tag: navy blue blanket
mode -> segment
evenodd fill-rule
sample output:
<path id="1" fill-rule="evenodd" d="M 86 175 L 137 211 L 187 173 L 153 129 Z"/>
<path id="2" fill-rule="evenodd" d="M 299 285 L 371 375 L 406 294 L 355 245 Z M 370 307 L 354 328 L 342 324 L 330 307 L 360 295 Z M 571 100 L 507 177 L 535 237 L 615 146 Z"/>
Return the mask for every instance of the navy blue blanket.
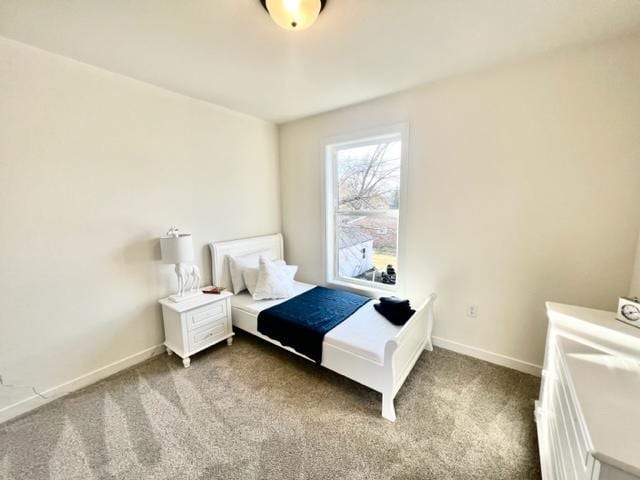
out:
<path id="1" fill-rule="evenodd" d="M 260 312 L 258 316 L 258 331 L 264 335 L 276 340 L 313 360 L 319 364 L 322 359 L 322 345 L 325 334 L 342 322 L 368 302 L 370 298 L 348 292 L 321 287 L 316 287 L 280 304 Z"/>

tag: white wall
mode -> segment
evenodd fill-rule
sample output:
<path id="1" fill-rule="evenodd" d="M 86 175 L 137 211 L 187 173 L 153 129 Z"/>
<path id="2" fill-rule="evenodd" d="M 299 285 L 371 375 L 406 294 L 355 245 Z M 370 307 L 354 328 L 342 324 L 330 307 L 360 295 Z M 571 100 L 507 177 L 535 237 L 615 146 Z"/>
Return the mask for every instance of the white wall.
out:
<path id="1" fill-rule="evenodd" d="M 640 298 L 640 237 L 639 237 L 637 246 L 637 250 L 635 259 L 634 268 L 629 294 L 630 296 L 634 296 Z"/>
<path id="2" fill-rule="evenodd" d="M 544 302 L 548 300 L 614 310 L 618 296 L 628 291 L 638 232 L 637 209 L 640 202 L 640 87 L 640 37 L 635 36 L 592 48 L 568 51 L 463 76 L 366 103 L 284 125 L 280 130 L 280 150 L 283 229 L 288 260 L 299 265 L 301 277 L 310 282 L 323 282 L 322 186 L 323 144 L 326 138 L 401 122 L 410 124 L 408 205 L 404 205 L 408 263 L 399 266 L 408 283 L 407 295 L 418 301 L 432 291 L 438 292 L 438 317 L 434 335 L 447 340 L 533 364 L 542 363 L 546 325 Z M 479 318 L 469 319 L 464 313 L 468 304 L 479 305 Z"/>
<path id="3" fill-rule="evenodd" d="M 102 371 L 103 375 L 154 352 L 152 347 L 164 341 L 160 308 L 155 301 L 175 289 L 174 267 L 160 264 L 158 238 L 172 223 L 193 234 L 197 258 L 206 282 L 212 278 L 206 242 L 274 232 L 280 230 L 277 145 L 277 130 L 275 125 L 0 38 L 0 304 L 0 374 L 4 383 L 25 386 L 0 388 L 0 421 L 31 406 L 34 401 L 7 408 L 33 396 L 30 385 L 43 391 L 143 351 L 132 359 Z M 77 386 L 78 381 L 58 391 Z"/>

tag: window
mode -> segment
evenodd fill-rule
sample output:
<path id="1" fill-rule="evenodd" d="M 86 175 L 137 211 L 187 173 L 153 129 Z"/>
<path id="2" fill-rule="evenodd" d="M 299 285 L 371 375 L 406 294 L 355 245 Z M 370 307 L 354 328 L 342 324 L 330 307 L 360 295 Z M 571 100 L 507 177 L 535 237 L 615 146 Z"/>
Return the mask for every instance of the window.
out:
<path id="1" fill-rule="evenodd" d="M 402 196 L 402 169 L 406 146 L 404 128 L 395 128 L 378 134 L 330 143 L 326 147 L 326 239 L 327 281 L 337 283 L 344 283 L 379 289 L 395 289 L 401 275 L 398 264 L 399 250 L 400 213 Z"/>

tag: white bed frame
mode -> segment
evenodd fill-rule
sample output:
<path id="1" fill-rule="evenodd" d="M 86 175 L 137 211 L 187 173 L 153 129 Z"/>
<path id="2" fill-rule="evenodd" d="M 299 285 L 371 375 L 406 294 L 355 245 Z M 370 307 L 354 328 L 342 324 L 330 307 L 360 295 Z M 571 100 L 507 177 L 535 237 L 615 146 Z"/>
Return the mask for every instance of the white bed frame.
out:
<path id="1" fill-rule="evenodd" d="M 364 385 L 382 394 L 382 415 L 386 420 L 395 421 L 396 417 L 394 405 L 394 399 L 424 349 L 432 351 L 431 334 L 434 316 L 433 306 L 436 295 L 432 293 L 420 306 L 411 318 L 385 346 L 383 364 L 331 345 L 324 344 L 322 366 Z M 214 285 L 230 288 L 227 255 L 242 255 L 265 251 L 273 259 L 283 259 L 283 240 L 281 234 L 270 235 L 237 240 L 211 243 L 212 274 Z M 304 356 L 270 338 L 259 333 L 252 325 L 257 325 L 256 316 L 238 308 L 232 308 L 232 319 L 234 326 L 308 359 Z"/>

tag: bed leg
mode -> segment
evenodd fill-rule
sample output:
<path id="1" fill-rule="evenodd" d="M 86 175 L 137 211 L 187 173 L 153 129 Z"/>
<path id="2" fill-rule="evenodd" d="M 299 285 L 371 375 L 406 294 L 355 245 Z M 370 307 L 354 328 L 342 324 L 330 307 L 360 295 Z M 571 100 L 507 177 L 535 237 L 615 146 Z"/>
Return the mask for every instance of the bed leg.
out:
<path id="1" fill-rule="evenodd" d="M 396 415 L 394 405 L 394 400 L 392 395 L 383 393 L 382 400 L 382 417 L 390 421 L 395 422 L 396 420 Z"/>
<path id="2" fill-rule="evenodd" d="M 433 344 L 431 340 L 432 339 L 428 339 L 425 345 L 424 350 L 431 352 L 433 351 Z"/>

